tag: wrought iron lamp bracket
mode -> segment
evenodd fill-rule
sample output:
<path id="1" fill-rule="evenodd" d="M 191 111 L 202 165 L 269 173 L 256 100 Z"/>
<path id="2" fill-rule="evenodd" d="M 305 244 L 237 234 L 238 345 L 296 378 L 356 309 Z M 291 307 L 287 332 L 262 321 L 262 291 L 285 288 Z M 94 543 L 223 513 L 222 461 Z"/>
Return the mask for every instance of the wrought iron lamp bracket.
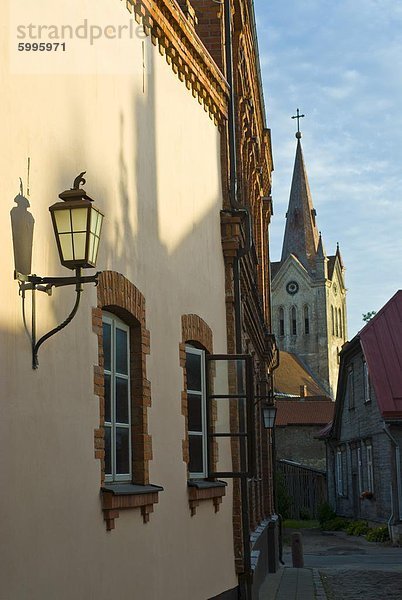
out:
<path id="1" fill-rule="evenodd" d="M 24 326 L 31 341 L 32 353 L 32 368 L 37 369 L 39 364 L 38 361 L 38 352 L 41 345 L 48 339 L 60 331 L 68 325 L 74 317 L 78 309 L 84 284 L 91 283 L 98 284 L 98 279 L 100 272 L 90 276 L 81 276 L 81 268 L 76 268 L 76 277 L 40 277 L 35 274 L 29 275 L 24 275 L 15 271 L 14 278 L 19 282 L 19 293 L 22 298 L 22 309 Z M 50 296 L 52 295 L 53 287 L 61 287 L 75 285 L 76 297 L 75 303 L 69 315 L 61 324 L 54 328 L 44 335 L 38 341 L 36 338 L 36 291 L 41 291 L 46 293 Z M 29 332 L 26 322 L 25 307 L 25 295 L 26 291 L 32 291 L 31 318 L 31 332 Z"/>

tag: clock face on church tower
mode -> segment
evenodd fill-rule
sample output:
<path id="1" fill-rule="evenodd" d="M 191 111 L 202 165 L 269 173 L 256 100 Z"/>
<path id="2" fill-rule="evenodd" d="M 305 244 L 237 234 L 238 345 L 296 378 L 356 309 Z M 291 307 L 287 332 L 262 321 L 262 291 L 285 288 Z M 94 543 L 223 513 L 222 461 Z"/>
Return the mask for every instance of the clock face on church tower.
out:
<path id="1" fill-rule="evenodd" d="M 286 284 L 286 291 L 291 295 L 293 295 L 297 293 L 299 289 L 299 285 L 298 284 L 296 281 L 291 281 Z"/>

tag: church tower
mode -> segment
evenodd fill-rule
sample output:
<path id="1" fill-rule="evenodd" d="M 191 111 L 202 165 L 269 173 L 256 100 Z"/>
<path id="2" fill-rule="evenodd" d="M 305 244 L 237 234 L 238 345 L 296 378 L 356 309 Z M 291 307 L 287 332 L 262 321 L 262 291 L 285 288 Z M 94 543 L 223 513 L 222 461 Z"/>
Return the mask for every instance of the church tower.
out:
<path id="1" fill-rule="evenodd" d="M 298 124 L 296 153 L 281 257 L 281 261 L 271 263 L 272 289 L 273 330 L 280 349 L 295 354 L 331 397 L 335 398 L 339 365 L 338 354 L 347 337 L 346 304 L 346 291 L 344 279 L 344 267 L 338 245 L 334 255 L 327 256 L 322 237 L 317 228 L 316 219 L 303 156 L 299 126 L 299 111 L 297 111 Z"/>

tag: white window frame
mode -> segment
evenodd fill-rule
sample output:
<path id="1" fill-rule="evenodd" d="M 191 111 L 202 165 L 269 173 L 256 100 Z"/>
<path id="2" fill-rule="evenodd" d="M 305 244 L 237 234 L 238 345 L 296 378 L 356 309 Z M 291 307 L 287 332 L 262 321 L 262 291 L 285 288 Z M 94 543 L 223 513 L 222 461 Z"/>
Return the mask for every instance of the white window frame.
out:
<path id="1" fill-rule="evenodd" d="M 131 392 L 130 369 L 130 328 L 120 319 L 112 313 L 103 312 L 102 317 L 102 322 L 111 325 L 111 370 L 104 369 L 104 375 L 110 375 L 111 383 L 110 397 L 111 405 L 111 422 L 105 421 L 105 427 L 111 428 L 111 456 L 112 474 L 105 474 L 105 482 L 132 482 L 132 451 L 131 428 Z M 125 428 L 129 430 L 129 472 L 125 474 L 116 474 L 116 452 L 115 433 L 117 427 Z M 128 380 L 128 423 L 120 423 L 116 422 L 116 377 Z M 127 367 L 128 374 L 116 373 L 115 357 L 116 339 L 116 329 L 124 330 L 127 334 L 127 357 L 128 363 Z"/>
<path id="2" fill-rule="evenodd" d="M 343 485 L 344 481 L 343 480 L 343 454 L 342 450 L 338 449 L 336 452 L 336 473 L 337 495 L 340 496 L 344 496 Z"/>
<path id="3" fill-rule="evenodd" d="M 189 472 L 189 479 L 197 479 L 206 478 L 208 474 L 207 434 L 207 423 L 206 400 L 206 381 L 205 358 L 205 351 L 190 345 L 186 345 L 185 349 L 187 354 L 188 353 L 197 355 L 201 357 L 200 363 L 201 373 L 201 391 L 197 390 L 192 390 L 187 387 L 187 394 L 197 395 L 201 397 L 201 431 L 192 431 L 188 429 L 188 436 L 198 436 L 202 437 L 202 452 L 203 470 L 200 472 Z"/>
<path id="4" fill-rule="evenodd" d="M 362 465 L 362 458 L 361 447 L 360 444 L 357 448 L 357 459 L 358 477 L 358 481 L 359 493 L 360 495 L 363 491 L 363 486 Z"/>
<path id="5" fill-rule="evenodd" d="M 366 360 L 363 359 L 363 374 L 364 396 L 364 402 L 367 403 L 371 401 L 370 392 L 370 384 L 368 368 Z"/>
<path id="6" fill-rule="evenodd" d="M 367 442 L 366 447 L 367 470 L 367 488 L 369 492 L 374 492 L 374 483 L 373 460 L 373 453 L 372 444 Z"/>

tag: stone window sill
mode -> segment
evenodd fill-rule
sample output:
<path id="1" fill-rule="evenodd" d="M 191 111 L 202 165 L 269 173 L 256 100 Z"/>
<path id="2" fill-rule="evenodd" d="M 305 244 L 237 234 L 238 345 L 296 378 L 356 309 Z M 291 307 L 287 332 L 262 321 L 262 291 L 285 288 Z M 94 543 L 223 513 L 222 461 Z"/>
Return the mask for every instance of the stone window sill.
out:
<path id="1" fill-rule="evenodd" d="M 188 481 L 189 504 L 192 517 L 196 514 L 196 509 L 201 501 L 208 500 L 212 500 L 215 508 L 215 513 L 218 512 L 223 496 L 225 496 L 227 483 L 222 481 L 214 481 L 196 479 Z"/>
<path id="2" fill-rule="evenodd" d="M 159 501 L 159 492 L 164 490 L 161 486 L 151 485 L 139 485 L 128 483 L 107 483 L 102 486 L 101 491 L 102 508 L 107 531 L 109 531 L 115 528 L 115 519 L 118 518 L 121 510 L 136 508 L 141 508 L 141 512 L 145 523 L 149 522 L 149 515 L 153 510 L 153 505 Z"/>

